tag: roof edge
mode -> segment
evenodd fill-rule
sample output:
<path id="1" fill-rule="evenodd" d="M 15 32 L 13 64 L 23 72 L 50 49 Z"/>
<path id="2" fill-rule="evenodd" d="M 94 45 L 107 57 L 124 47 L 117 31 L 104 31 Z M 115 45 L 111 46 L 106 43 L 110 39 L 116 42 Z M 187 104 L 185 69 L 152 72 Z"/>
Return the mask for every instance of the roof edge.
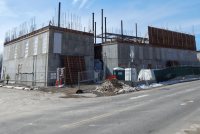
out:
<path id="1" fill-rule="evenodd" d="M 80 34 L 91 36 L 93 36 L 93 33 L 84 32 L 76 30 L 72 30 L 72 29 L 65 28 L 54 26 L 48 25 L 50 26 L 46 26 L 44 27 L 39 29 L 25 35 L 19 37 L 10 41 L 4 42 L 4 46 L 9 44 L 20 40 L 34 35 L 44 31 L 47 30 L 55 30 L 63 32 L 68 32 Z"/>

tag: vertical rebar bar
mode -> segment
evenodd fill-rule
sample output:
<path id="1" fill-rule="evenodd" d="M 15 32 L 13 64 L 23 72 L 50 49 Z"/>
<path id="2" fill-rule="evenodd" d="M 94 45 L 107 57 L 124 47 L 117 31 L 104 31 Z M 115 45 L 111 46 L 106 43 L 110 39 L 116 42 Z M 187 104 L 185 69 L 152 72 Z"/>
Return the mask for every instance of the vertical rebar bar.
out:
<path id="1" fill-rule="evenodd" d="M 92 28 L 93 34 L 95 29 L 94 27 L 96 26 L 94 26 L 95 20 L 94 15 L 96 14 L 92 13 L 92 24 L 93 30 Z"/>
<path id="2" fill-rule="evenodd" d="M 60 15 L 61 11 L 61 2 L 59 2 L 58 17 L 58 27 L 60 27 L 60 19 L 61 13 Z"/>
<path id="3" fill-rule="evenodd" d="M 123 20 L 121 20 L 121 37 L 123 40 Z"/>
<path id="4" fill-rule="evenodd" d="M 136 34 L 135 32 L 136 39 L 137 41 L 138 35 L 138 27 L 136 22 L 135 25 L 135 30 Z"/>
<path id="5" fill-rule="evenodd" d="M 95 38 L 95 45 L 96 43 L 96 34 L 97 36 L 96 27 L 96 21 L 95 23 L 95 36 L 94 34 Z"/>
<path id="6" fill-rule="evenodd" d="M 107 40 L 107 36 L 106 38 L 107 34 L 107 17 L 105 17 L 105 43 Z"/>
<path id="7" fill-rule="evenodd" d="M 96 41 L 95 40 L 96 40 L 95 35 L 95 30 L 96 32 L 95 27 L 95 19 L 94 21 L 95 17 L 94 19 L 94 13 L 92 13 L 92 32 L 94 37 L 94 42 L 96 45 Z"/>
<path id="8" fill-rule="evenodd" d="M 103 37 L 104 39 L 103 34 L 103 29 L 104 31 L 103 25 L 103 21 L 104 17 L 103 12 L 104 12 L 102 8 L 101 13 L 101 18 L 102 16 L 101 20 L 102 18 L 102 24 L 101 28 L 102 32 L 102 42 L 103 44 L 104 40 Z"/>

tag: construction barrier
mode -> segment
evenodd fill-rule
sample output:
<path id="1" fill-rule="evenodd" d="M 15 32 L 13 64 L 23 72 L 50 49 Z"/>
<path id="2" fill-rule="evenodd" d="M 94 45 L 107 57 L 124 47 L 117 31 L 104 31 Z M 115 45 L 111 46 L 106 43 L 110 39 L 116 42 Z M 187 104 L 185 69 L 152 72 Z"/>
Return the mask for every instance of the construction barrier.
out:
<path id="1" fill-rule="evenodd" d="M 191 75 L 200 75 L 200 67 L 195 67 L 186 66 L 182 67 L 174 67 L 163 69 L 158 70 L 154 70 L 154 74 L 157 82 L 161 82 L 169 80 L 177 77 Z"/>

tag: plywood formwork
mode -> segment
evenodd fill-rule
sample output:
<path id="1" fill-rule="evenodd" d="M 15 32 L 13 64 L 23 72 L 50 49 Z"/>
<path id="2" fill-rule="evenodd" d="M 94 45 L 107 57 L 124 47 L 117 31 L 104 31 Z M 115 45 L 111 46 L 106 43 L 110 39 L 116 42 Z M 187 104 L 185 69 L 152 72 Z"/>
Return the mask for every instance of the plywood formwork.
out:
<path id="1" fill-rule="evenodd" d="M 152 27 L 148 27 L 149 39 L 149 43 L 152 45 L 156 47 L 171 48 L 179 49 L 190 50 L 196 51 L 196 47 L 195 36 L 183 33 L 181 33 L 173 31 L 162 29 Z"/>
<path id="2" fill-rule="evenodd" d="M 85 61 L 83 56 L 65 56 L 64 59 L 64 64 L 66 71 L 65 70 L 66 74 L 65 73 L 66 82 L 65 80 L 66 84 L 77 84 L 78 82 L 78 73 L 81 72 L 85 71 L 86 70 L 85 65 Z"/>

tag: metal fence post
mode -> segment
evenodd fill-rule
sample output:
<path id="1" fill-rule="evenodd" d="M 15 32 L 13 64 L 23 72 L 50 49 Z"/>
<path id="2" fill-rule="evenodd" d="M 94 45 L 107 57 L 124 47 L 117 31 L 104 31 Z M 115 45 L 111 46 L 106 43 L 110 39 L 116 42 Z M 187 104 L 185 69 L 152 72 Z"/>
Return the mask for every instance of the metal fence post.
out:
<path id="1" fill-rule="evenodd" d="M 66 67 L 64 67 L 64 86 L 66 86 Z"/>
<path id="2" fill-rule="evenodd" d="M 104 75 L 103 79 L 106 80 L 106 76 L 107 64 L 107 57 L 105 52 L 104 54 Z"/>
<path id="3" fill-rule="evenodd" d="M 80 90 L 80 72 L 78 72 L 78 90 Z"/>

